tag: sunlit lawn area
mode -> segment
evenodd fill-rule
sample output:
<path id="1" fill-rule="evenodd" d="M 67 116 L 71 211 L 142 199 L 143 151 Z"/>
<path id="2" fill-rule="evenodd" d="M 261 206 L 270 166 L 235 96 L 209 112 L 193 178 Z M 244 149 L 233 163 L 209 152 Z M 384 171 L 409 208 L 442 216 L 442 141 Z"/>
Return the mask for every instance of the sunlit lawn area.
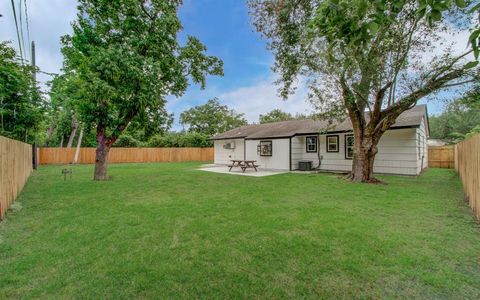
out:
<path id="1" fill-rule="evenodd" d="M 61 166 L 43 167 L 32 176 L 14 208 L 0 227 L 0 298 L 180 298 L 191 297 L 211 299 L 234 298 L 465 298 L 477 299 L 480 295 L 480 231 L 463 199 L 460 182 L 451 170 L 431 169 L 419 177 L 382 176 L 387 185 L 352 184 L 332 174 L 284 174 L 259 178 L 210 173 L 196 170 L 200 164 L 194 163 L 158 164 L 122 164 L 110 166 L 111 182 L 92 182 L 93 166 L 74 166 L 72 180 L 63 181 Z"/>

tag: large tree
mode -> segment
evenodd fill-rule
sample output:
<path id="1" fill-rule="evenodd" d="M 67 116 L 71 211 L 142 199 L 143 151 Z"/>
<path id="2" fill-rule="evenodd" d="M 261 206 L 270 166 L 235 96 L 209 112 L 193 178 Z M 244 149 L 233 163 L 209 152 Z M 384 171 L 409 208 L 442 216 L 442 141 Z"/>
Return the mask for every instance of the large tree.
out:
<path id="1" fill-rule="evenodd" d="M 107 164 L 109 150 L 132 120 L 145 120 L 151 112 L 162 110 L 166 102 L 166 96 L 181 96 L 189 85 L 189 79 L 205 88 L 206 75 L 223 75 L 222 63 L 218 58 L 205 55 L 206 48 L 196 37 L 188 36 L 183 46 L 179 42 L 177 36 L 182 27 L 176 12 L 182 0 L 79 0 L 77 19 L 73 24 L 73 35 L 63 36 L 64 71 L 75 74 L 83 83 L 83 89 L 86 93 L 85 98 L 79 106 L 79 111 L 86 122 L 96 124 L 96 132 L 97 144 L 94 180 L 107 180 Z"/>
<path id="2" fill-rule="evenodd" d="M 229 108 L 228 106 L 220 104 L 217 98 L 209 100 L 206 104 L 193 107 L 185 111 L 180 114 L 180 123 L 188 126 L 188 131 L 200 133 L 212 136 L 232 129 L 247 124 L 247 121 L 242 113 L 237 113 Z"/>
<path id="3" fill-rule="evenodd" d="M 0 134 L 15 139 L 31 143 L 36 142 L 40 142 L 43 138 L 43 122 L 44 102 L 33 76 L 35 69 L 21 61 L 18 57 L 14 49 L 6 42 L 0 42 Z"/>
<path id="4" fill-rule="evenodd" d="M 444 89 L 474 81 L 478 72 L 477 61 L 467 61 L 473 49 L 459 55 L 454 55 L 447 51 L 428 60 L 425 54 L 438 52 L 436 47 L 441 40 L 441 35 L 452 28 L 466 27 L 470 22 L 463 1 L 456 1 L 460 8 L 452 6 L 451 1 L 395 0 L 250 0 L 250 8 L 255 26 L 268 40 L 276 59 L 274 68 L 280 75 L 281 95 L 286 98 L 292 92 L 296 78 L 302 75 L 310 81 L 311 100 L 325 110 L 339 110 L 346 113 L 352 124 L 355 138 L 355 148 L 351 180 L 362 182 L 373 181 L 373 166 L 379 140 L 401 113 L 415 105 L 422 98 Z M 478 35 L 471 38 L 475 48 Z"/>

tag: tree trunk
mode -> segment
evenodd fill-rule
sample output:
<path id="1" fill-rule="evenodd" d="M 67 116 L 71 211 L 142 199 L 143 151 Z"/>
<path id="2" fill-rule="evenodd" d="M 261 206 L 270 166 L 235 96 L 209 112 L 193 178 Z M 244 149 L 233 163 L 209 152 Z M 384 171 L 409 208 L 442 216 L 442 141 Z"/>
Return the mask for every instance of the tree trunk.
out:
<path id="1" fill-rule="evenodd" d="M 78 161 L 78 159 L 80 151 L 82 141 L 83 137 L 84 128 L 82 124 L 79 136 L 77 143 L 77 145 L 75 154 L 73 163 L 76 164 Z"/>
<path id="2" fill-rule="evenodd" d="M 78 122 L 75 117 L 73 117 L 72 124 L 72 128 L 67 145 L 67 148 L 71 148 L 73 144 L 73 141 L 76 135 L 77 130 L 79 126 Z"/>
<path id="3" fill-rule="evenodd" d="M 99 181 L 108 180 L 107 170 L 108 158 L 110 147 L 108 140 L 105 134 L 105 130 L 101 128 L 97 128 L 97 140 L 96 155 L 94 175 L 94 179 Z"/>
<path id="4" fill-rule="evenodd" d="M 355 143 L 354 147 L 355 151 L 353 159 L 352 172 L 350 175 L 350 179 L 355 182 L 377 182 L 373 175 L 373 168 L 375 157 L 378 151 L 377 146 L 377 142 L 371 136 L 362 134 L 357 137 L 357 134 L 355 134 Z"/>

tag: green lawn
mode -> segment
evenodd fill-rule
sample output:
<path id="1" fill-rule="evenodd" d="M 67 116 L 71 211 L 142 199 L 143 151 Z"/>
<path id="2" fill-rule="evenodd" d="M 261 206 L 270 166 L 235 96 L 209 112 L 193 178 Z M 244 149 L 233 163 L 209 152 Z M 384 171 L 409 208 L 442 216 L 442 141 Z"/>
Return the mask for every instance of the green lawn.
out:
<path id="1" fill-rule="evenodd" d="M 388 185 L 352 184 L 332 174 L 285 174 L 259 178 L 210 173 L 194 170 L 200 165 L 195 163 L 159 164 L 123 164 L 110 166 L 111 182 L 92 182 L 93 166 L 74 166 L 73 180 L 63 181 L 61 166 L 43 167 L 31 177 L 26 187 L 6 219 L 0 226 L 0 298 L 183 298 L 187 297 L 204 298 L 464 298 L 478 299 L 480 295 L 480 231 L 463 199 L 460 182 L 451 170 L 431 169 L 419 177 L 382 176 Z"/>

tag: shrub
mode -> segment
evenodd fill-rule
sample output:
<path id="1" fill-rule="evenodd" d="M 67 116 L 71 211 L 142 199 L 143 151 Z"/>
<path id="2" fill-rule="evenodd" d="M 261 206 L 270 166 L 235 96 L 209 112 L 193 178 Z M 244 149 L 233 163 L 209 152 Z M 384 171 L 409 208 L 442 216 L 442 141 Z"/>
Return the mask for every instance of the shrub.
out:
<path id="1" fill-rule="evenodd" d="M 142 146 L 142 143 L 136 139 L 129 135 L 123 134 L 125 135 L 121 135 L 114 144 L 113 146 L 116 147 L 138 147 Z"/>
<path id="2" fill-rule="evenodd" d="M 182 132 L 180 133 L 169 133 L 165 135 L 161 136 L 159 135 L 152 137 L 148 143 L 148 147 L 211 147 L 213 143 L 209 140 L 209 136 L 204 134 L 198 133 L 190 133 Z"/>

